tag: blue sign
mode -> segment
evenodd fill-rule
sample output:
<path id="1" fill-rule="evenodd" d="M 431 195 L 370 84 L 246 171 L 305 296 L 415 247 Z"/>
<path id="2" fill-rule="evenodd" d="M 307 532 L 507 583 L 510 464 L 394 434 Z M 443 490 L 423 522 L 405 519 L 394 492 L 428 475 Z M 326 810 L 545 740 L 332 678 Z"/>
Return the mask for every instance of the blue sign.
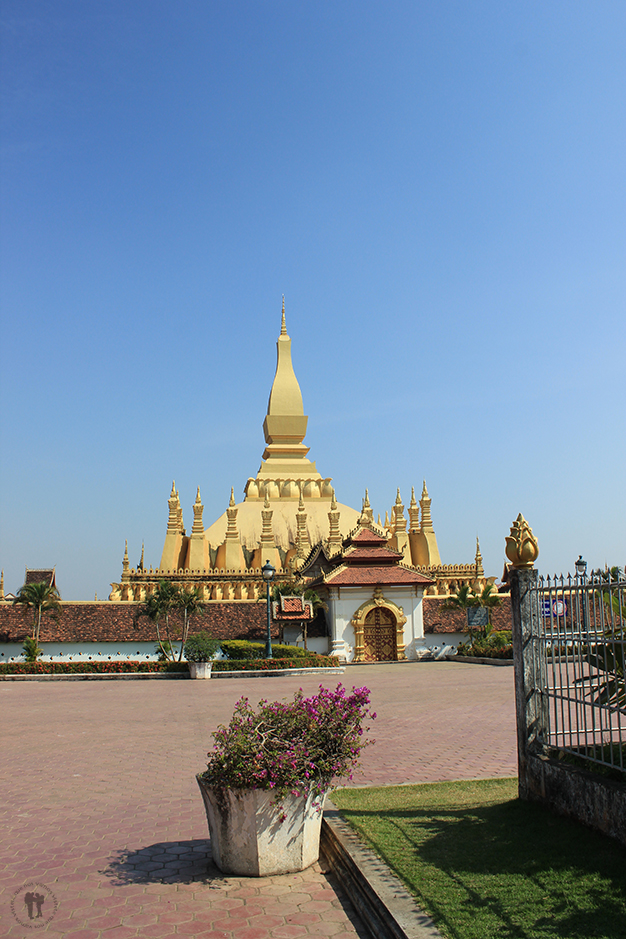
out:
<path id="1" fill-rule="evenodd" d="M 544 598 L 542 601 L 542 614 L 544 618 L 549 618 L 553 616 L 557 618 L 565 617 L 568 611 L 567 600 L 563 597 L 559 597 L 555 598 Z"/>

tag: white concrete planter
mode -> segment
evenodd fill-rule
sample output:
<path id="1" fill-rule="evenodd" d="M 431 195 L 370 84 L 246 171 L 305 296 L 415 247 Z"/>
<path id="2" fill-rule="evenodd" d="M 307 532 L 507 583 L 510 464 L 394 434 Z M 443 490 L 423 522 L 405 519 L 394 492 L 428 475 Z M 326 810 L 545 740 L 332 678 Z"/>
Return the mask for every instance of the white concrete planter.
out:
<path id="1" fill-rule="evenodd" d="M 189 662 L 190 676 L 193 679 L 210 679 L 211 677 L 212 662 Z"/>
<path id="2" fill-rule="evenodd" d="M 318 860 L 322 814 L 319 802 L 313 803 L 312 797 L 288 796 L 282 803 L 285 819 L 281 821 L 281 811 L 272 803 L 277 798 L 271 791 L 255 790 L 234 790 L 218 791 L 207 786 L 198 775 L 197 779 L 203 797 L 209 826 L 214 861 L 222 872 L 246 876 L 267 876 L 304 870 Z"/>

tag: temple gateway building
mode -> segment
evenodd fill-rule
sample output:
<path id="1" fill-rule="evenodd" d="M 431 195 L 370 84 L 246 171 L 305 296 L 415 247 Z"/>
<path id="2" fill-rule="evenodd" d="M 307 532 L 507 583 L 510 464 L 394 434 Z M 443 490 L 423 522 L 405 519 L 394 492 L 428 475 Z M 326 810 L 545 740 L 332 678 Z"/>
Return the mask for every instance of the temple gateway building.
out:
<path id="1" fill-rule="evenodd" d="M 407 518 L 399 489 L 389 511 L 375 521 L 366 489 L 360 510 L 338 502 L 330 477 L 323 477 L 308 457 L 309 449 L 304 442 L 307 426 L 301 391 L 292 365 L 291 340 L 287 333 L 283 300 L 281 329 L 277 342 L 277 365 L 263 428 L 266 444 L 258 472 L 245 483 L 243 501 L 236 504 L 233 490 L 224 513 L 205 528 L 200 487 L 191 506 L 193 518 L 190 532 L 186 532 L 180 495 L 174 482 L 168 499 L 168 520 L 159 567 L 145 566 L 143 552 L 140 566 L 131 569 L 126 548 L 119 582 L 113 583 L 108 602 L 114 606 L 142 603 L 162 579 L 197 589 L 210 608 L 206 628 L 212 630 L 212 609 L 218 615 L 219 633 L 250 638 L 250 624 L 263 622 L 259 615 L 266 596 L 261 567 L 269 560 L 276 569 L 275 582 L 291 581 L 311 585 L 326 603 L 326 612 L 307 630 L 308 647 L 320 652 L 331 652 L 350 662 L 420 658 L 460 639 L 460 623 L 445 626 L 439 608 L 443 599 L 465 583 L 482 588 L 486 582 L 479 547 L 472 563 L 442 565 L 431 517 L 431 501 L 424 481 L 419 504 L 412 489 Z M 302 642 L 302 625 L 290 623 L 280 629 L 285 641 Z M 431 600 L 429 615 L 423 615 Z"/>

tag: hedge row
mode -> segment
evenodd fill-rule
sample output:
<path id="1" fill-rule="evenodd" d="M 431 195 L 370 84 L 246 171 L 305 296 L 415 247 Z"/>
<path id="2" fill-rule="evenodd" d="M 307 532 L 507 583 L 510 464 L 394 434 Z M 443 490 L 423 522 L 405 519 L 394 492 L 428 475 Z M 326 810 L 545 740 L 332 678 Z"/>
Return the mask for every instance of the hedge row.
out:
<path id="1" fill-rule="evenodd" d="M 292 669 L 312 667 L 324 667 L 328 668 L 340 666 L 340 662 L 336 657 L 320 655 L 313 653 L 305 653 L 305 655 L 294 658 L 288 658 L 224 660 L 213 661 L 212 671 L 218 672 L 284 669 Z"/>
<path id="2" fill-rule="evenodd" d="M 223 654 L 229 660 L 241 661 L 264 658 L 265 648 L 264 643 L 241 640 L 225 640 L 220 642 L 220 647 Z M 301 648 L 272 642 L 273 654 L 279 659 L 295 658 L 299 659 L 310 654 Z"/>
<path id="3" fill-rule="evenodd" d="M 188 662 L 146 662 L 118 660 L 107 662 L 98 661 L 80 662 L 44 662 L 30 663 L 22 662 L 0 663 L 0 675 L 15 674 L 52 674 L 95 673 L 108 674 L 141 672 L 146 673 L 177 672 L 188 672 Z M 308 667 L 335 667 L 340 664 L 337 658 L 309 652 L 297 657 L 290 658 L 223 660 L 213 661 L 213 671 L 240 671 L 278 669 L 288 669 Z"/>
<path id="4" fill-rule="evenodd" d="M 118 660 L 107 662 L 100 661 L 52 662 L 42 662 L 32 663 L 22 662 L 0 663 L 0 674 L 37 674 L 102 673 L 143 672 L 155 673 L 160 672 L 184 672 L 189 670 L 186 662 L 179 663 L 146 661 L 146 662 Z"/>

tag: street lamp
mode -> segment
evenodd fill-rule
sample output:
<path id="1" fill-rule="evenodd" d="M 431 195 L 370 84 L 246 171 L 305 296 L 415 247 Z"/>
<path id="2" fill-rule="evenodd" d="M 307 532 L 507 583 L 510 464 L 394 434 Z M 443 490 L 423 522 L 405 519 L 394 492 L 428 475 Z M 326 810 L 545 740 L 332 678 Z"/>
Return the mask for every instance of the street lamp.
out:
<path id="1" fill-rule="evenodd" d="M 582 578 L 586 573 L 587 566 L 587 562 L 582 558 L 581 554 L 578 559 L 575 563 L 576 573 Z"/>
<path id="2" fill-rule="evenodd" d="M 267 623 L 266 646 L 266 658 L 273 658 L 271 639 L 271 608 L 270 585 L 276 571 L 268 559 L 265 564 L 261 569 L 263 577 L 266 583 L 267 595 Z"/>

